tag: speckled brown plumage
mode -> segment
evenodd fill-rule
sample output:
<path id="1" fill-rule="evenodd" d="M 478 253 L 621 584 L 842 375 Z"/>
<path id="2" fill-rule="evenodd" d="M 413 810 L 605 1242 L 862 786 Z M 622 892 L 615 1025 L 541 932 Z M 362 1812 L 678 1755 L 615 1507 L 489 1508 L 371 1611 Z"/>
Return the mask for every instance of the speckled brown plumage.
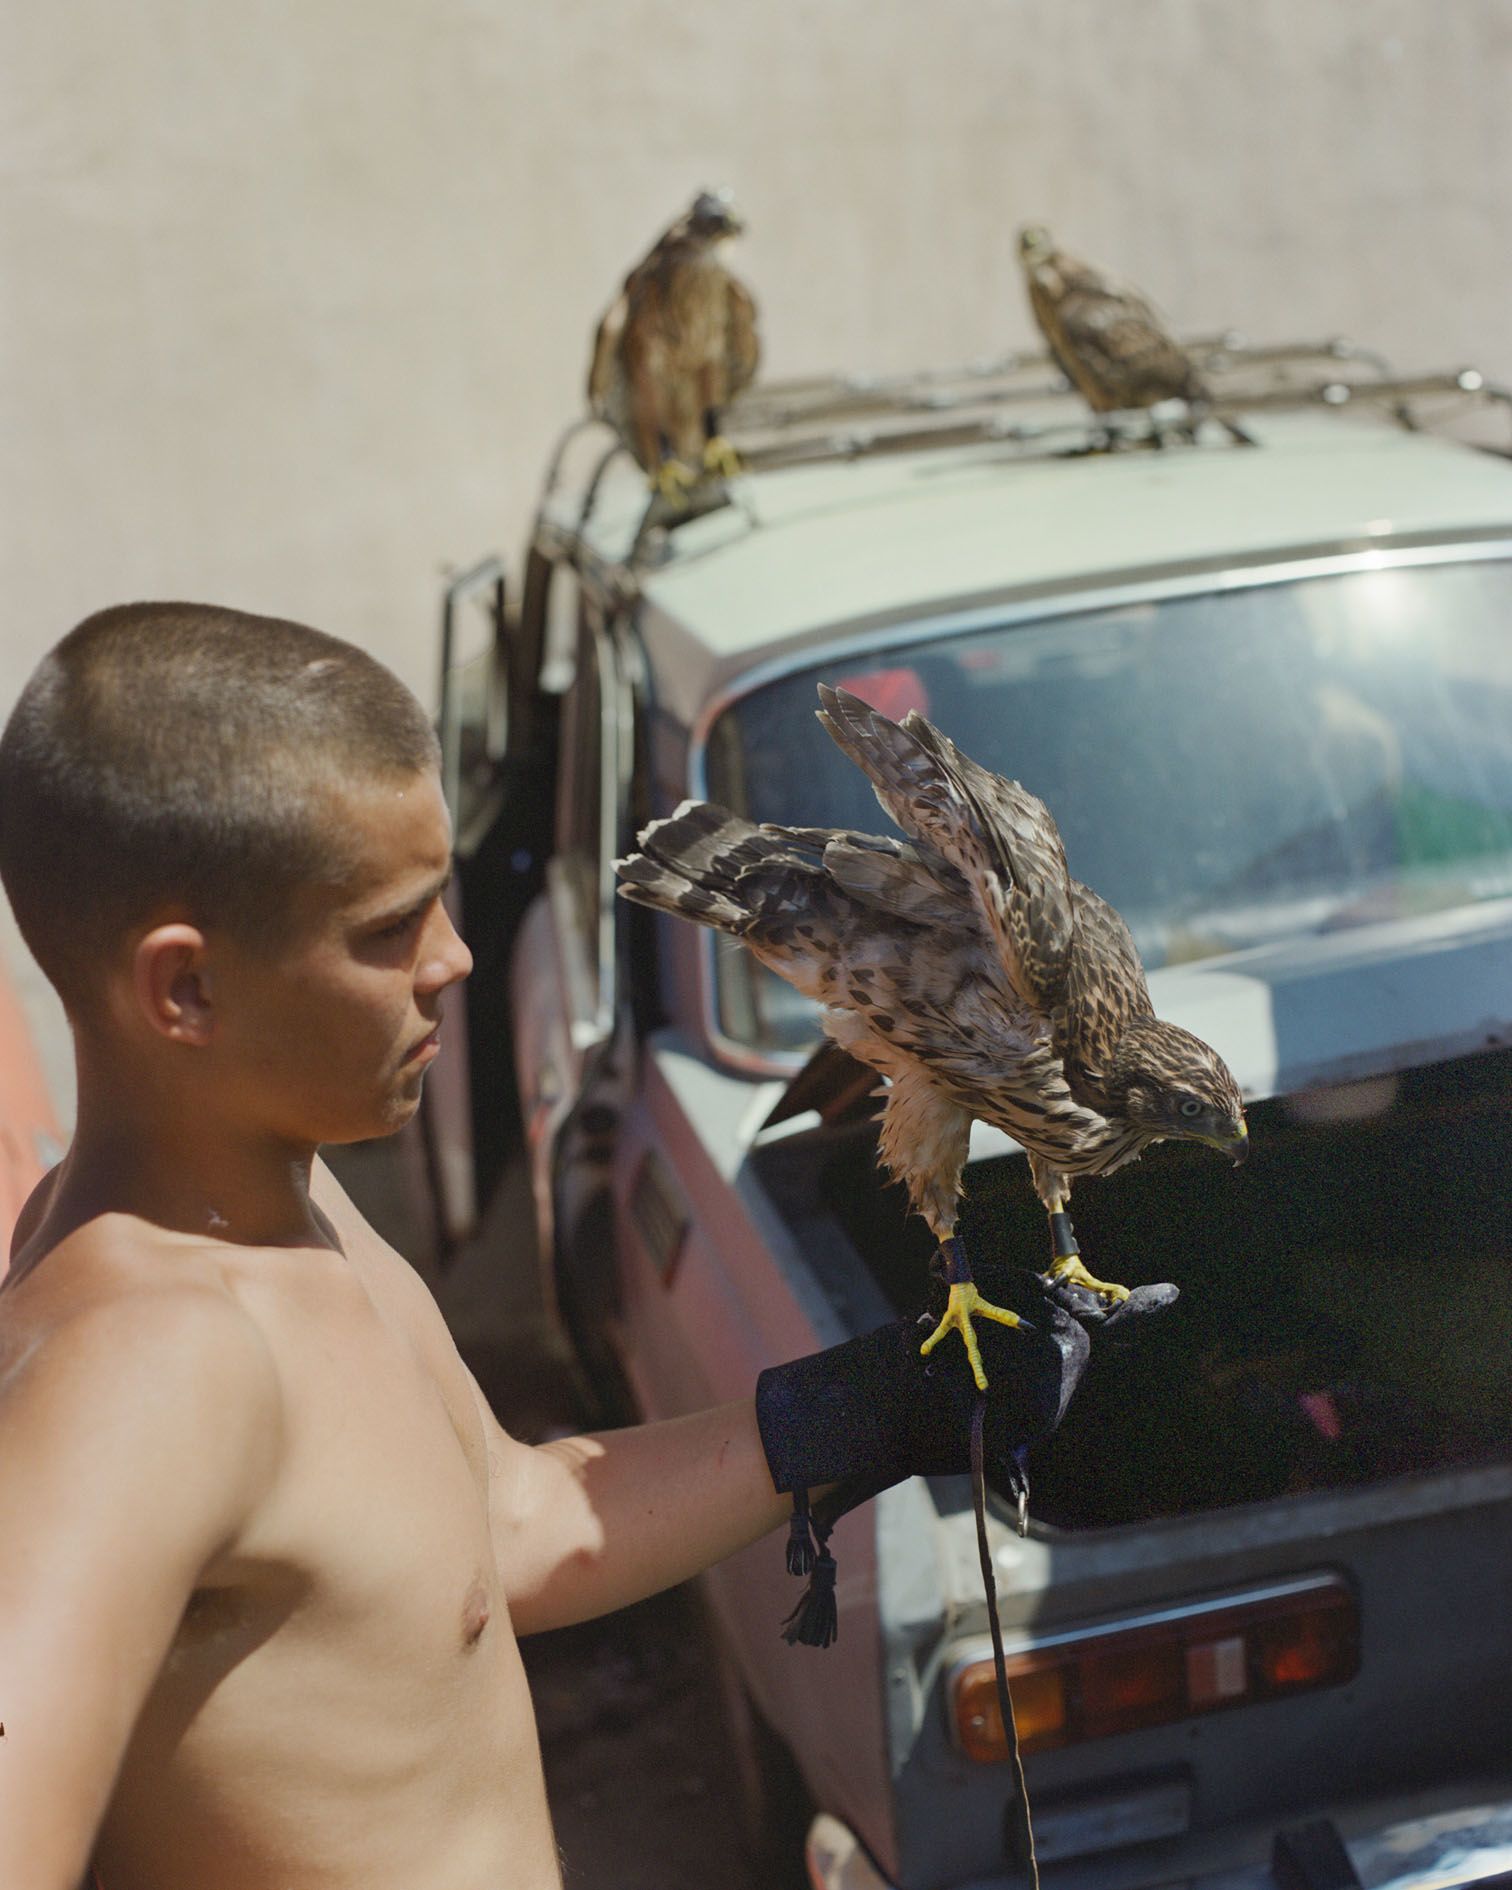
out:
<path id="1" fill-rule="evenodd" d="M 1238 1150 L 1243 1141 L 1242 1104 L 1235 1081 L 1215 1051 L 1189 1033 L 1156 1019 L 1133 940 L 1114 908 L 1070 876 L 1060 835 L 1047 808 L 1024 787 L 981 768 L 917 713 L 898 725 L 847 693 L 821 687 L 820 721 L 863 772 L 907 840 L 836 830 L 757 826 L 709 803 L 688 803 L 641 834 L 642 852 L 619 863 L 622 895 L 741 936 L 759 959 L 822 1005 L 824 1029 L 836 1043 L 889 1079 L 880 1132 L 880 1156 L 941 1241 L 951 1236 L 972 1118 L 1001 1127 L 1029 1152 L 1036 1188 L 1049 1210 L 1063 1204 L 1073 1175 L 1109 1173 L 1164 1136 L 1190 1137 Z"/>
<path id="2" fill-rule="evenodd" d="M 1031 225 L 1020 234 L 1020 252 L 1031 309 L 1056 361 L 1095 413 L 1147 408 L 1165 400 L 1183 399 L 1200 415 L 1211 405 L 1211 392 L 1191 360 L 1143 294 L 1055 246 L 1047 229 Z M 1251 444 L 1249 436 L 1230 418 L 1217 417 L 1237 442 Z"/>
<path id="3" fill-rule="evenodd" d="M 589 410 L 615 428 L 643 468 L 654 478 L 670 460 L 691 476 L 709 459 L 723 409 L 754 379 L 759 361 L 755 303 L 747 290 L 725 267 L 720 250 L 743 227 L 725 196 L 705 192 L 669 228 L 627 277 L 621 294 L 603 317 L 596 332 L 588 384 Z"/>

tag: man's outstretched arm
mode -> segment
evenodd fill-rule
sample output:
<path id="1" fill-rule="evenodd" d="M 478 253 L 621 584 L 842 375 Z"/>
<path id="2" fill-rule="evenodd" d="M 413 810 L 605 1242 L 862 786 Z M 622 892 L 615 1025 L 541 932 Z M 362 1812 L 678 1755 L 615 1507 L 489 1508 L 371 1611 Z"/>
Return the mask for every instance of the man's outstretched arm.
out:
<path id="1" fill-rule="evenodd" d="M 491 1519 L 500 1569 L 520 1633 L 566 1624 L 630 1602 L 706 1567 L 776 1526 L 790 1511 L 786 1492 L 807 1491 L 826 1530 L 840 1514 L 908 1476 L 965 1474 L 979 1397 L 971 1373 L 924 1357 L 917 1321 L 905 1316 L 866 1334 L 762 1373 L 753 1399 L 671 1421 L 526 1449 L 497 1429 L 474 1385 L 489 1446 Z M 994 1325 L 982 1339 L 990 1383 L 981 1411 L 983 1451 L 990 1474 L 1013 1483 L 1031 1446 L 1057 1428 L 1092 1351 L 1084 1310 L 1024 1269 L 983 1266 L 982 1283 L 1022 1318 L 1013 1332 Z M 1130 1329 L 1173 1301 L 1174 1287 L 1143 1287 L 1118 1310 Z M 1098 1308 L 1097 1320 L 1111 1329 L 1115 1321 Z"/>
<path id="2" fill-rule="evenodd" d="M 490 1455 L 492 1528 L 498 1564 L 517 1633 L 526 1634 L 595 1617 L 682 1581 L 765 1534 L 787 1519 L 792 1502 L 774 1491 L 750 1400 L 634 1428 L 526 1447 L 500 1430 L 478 1393 Z"/>
<path id="3" fill-rule="evenodd" d="M 0 1785 L 0 1882 L 9 1890 L 70 1890 L 82 1877 L 132 1726 L 170 1645 L 189 1596 L 217 1555 L 233 1545 L 271 1477 L 279 1448 L 280 1406 L 276 1376 L 259 1334 L 234 1303 L 208 1291 L 169 1288 L 97 1295 L 58 1316 L 21 1315 L 14 1301 L 0 1312 Z M 68 1262 L 63 1248 L 47 1264 Z"/>

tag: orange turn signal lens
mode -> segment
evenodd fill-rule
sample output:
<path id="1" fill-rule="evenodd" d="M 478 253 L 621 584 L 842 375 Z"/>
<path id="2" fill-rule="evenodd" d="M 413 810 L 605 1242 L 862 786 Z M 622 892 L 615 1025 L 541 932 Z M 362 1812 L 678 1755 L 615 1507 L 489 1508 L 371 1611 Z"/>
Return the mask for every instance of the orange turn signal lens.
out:
<path id="1" fill-rule="evenodd" d="M 1319 1575 L 1166 1610 L 1122 1624 L 1057 1634 L 1008 1658 L 1010 1689 L 1021 1749 L 1025 1754 L 1349 1681 L 1360 1667 L 1358 1610 L 1352 1588 L 1338 1576 Z M 991 1659 L 965 1661 L 952 1675 L 949 1690 L 956 1741 L 967 1756 L 984 1764 L 1008 1757 Z"/>
<path id="2" fill-rule="evenodd" d="M 1022 1751 L 1038 1750 L 1064 1743 L 1065 1713 L 1064 1675 L 1059 1662 L 1036 1662 L 1035 1656 L 1017 1657 L 1008 1663 L 1012 1707 Z M 956 1693 L 956 1719 L 963 1751 L 978 1762 L 992 1762 L 1008 1755 L 992 1662 L 976 1663 L 962 1674 Z"/>

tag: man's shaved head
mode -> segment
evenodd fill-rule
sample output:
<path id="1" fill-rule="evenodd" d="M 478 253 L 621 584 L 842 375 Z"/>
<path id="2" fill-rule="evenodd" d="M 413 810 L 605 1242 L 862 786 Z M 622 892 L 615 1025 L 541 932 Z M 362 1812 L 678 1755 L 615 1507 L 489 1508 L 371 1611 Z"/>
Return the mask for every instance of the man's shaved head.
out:
<path id="1" fill-rule="evenodd" d="M 172 916 L 269 947 L 289 933 L 292 896 L 302 884 L 340 882 L 349 864 L 344 835 L 332 819 L 333 791 L 344 783 L 407 778 L 438 763 L 436 738 L 419 703 L 389 670 L 350 644 L 301 625 L 211 606 L 169 603 L 120 606 L 86 619 L 41 661 L 0 736 L 0 876 L 26 942 L 71 1009 L 83 1009 L 108 950 L 133 926 Z"/>

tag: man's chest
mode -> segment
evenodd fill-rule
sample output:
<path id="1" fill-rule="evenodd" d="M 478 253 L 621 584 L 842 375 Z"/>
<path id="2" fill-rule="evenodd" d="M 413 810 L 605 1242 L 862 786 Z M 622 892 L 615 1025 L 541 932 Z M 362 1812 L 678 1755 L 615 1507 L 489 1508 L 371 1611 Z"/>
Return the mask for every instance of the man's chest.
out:
<path id="1" fill-rule="evenodd" d="M 274 1353 L 283 1390 L 284 1430 L 277 1483 L 240 1542 L 211 1569 L 187 1610 L 162 1677 L 166 1689 L 214 1690 L 210 1713 L 262 1711 L 264 1698 L 277 1699 L 285 1669 L 359 1712 L 429 1712 L 437 1685 L 453 1709 L 484 1644 L 508 1633 L 490 1537 L 488 1467 L 481 1426 L 459 1365 L 448 1381 L 423 1333 L 417 1342 L 406 1311 L 358 1276 L 337 1273 L 254 1308 Z"/>
<path id="2" fill-rule="evenodd" d="M 278 1487 L 243 1549 L 306 1574 L 310 1607 L 366 1623 L 373 1634 L 406 1629 L 424 1644 L 449 1638 L 471 1586 L 492 1576 L 488 1465 L 481 1425 L 464 1376 L 435 1314 L 435 1332 L 416 1331 L 412 1308 L 389 1290 L 380 1270 L 376 1278 L 359 1274 L 336 1281 L 322 1303 L 297 1308 L 281 1325 L 275 1343 L 285 1389 L 286 1435 Z"/>

